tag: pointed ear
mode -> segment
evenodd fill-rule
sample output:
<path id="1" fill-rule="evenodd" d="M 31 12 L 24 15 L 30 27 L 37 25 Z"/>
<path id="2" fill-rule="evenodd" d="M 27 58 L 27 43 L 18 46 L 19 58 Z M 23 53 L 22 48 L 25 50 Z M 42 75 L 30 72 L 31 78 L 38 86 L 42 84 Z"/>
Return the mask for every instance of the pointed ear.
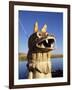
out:
<path id="1" fill-rule="evenodd" d="M 38 32 L 38 23 L 37 20 L 34 26 L 34 32 Z"/>
<path id="2" fill-rule="evenodd" d="M 41 32 L 46 32 L 47 28 L 47 25 L 45 24 L 42 29 Z"/>

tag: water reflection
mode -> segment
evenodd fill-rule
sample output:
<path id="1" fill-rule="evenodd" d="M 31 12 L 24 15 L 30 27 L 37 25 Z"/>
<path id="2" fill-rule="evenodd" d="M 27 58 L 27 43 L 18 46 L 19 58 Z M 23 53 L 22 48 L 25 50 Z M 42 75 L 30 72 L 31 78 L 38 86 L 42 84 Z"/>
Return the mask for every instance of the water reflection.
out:
<path id="1" fill-rule="evenodd" d="M 61 58 L 58 58 L 50 60 L 52 61 L 52 77 L 62 77 L 63 75 L 63 59 Z M 26 64 L 27 66 L 27 61 L 19 61 L 19 79 L 27 79 L 28 74 L 28 70 Z"/>

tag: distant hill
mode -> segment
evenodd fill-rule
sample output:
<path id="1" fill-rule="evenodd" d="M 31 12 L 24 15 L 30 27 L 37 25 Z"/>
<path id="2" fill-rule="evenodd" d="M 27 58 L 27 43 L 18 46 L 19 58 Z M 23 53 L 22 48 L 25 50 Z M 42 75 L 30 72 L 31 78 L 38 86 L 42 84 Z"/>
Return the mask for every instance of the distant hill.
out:
<path id="1" fill-rule="evenodd" d="M 52 53 L 51 58 L 63 58 L 63 54 L 53 54 Z"/>
<path id="2" fill-rule="evenodd" d="M 25 53 L 19 53 L 19 60 L 26 60 L 27 58 L 27 54 Z"/>
<path id="3" fill-rule="evenodd" d="M 19 53 L 19 60 L 27 60 L 27 54 L 25 53 Z M 52 53 L 51 58 L 63 58 L 63 54 L 53 54 Z"/>

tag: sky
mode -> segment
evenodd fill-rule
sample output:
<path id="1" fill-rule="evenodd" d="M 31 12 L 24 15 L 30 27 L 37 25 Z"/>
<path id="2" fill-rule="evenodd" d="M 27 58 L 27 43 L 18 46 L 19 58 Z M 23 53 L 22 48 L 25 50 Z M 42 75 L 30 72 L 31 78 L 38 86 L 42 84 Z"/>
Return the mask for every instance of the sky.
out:
<path id="1" fill-rule="evenodd" d="M 51 51 L 56 54 L 60 54 L 63 53 L 63 13 L 59 12 L 49 12 L 35 11 L 26 11 L 22 10 L 22 12 L 20 9 L 18 16 L 19 14 L 18 18 L 19 16 L 19 20 L 18 24 L 19 28 L 18 33 L 19 31 L 18 35 L 19 33 L 18 43 L 18 47 L 19 53 L 27 53 L 28 51 L 28 39 L 29 37 L 33 32 L 35 22 L 38 21 L 38 22 L 39 32 L 45 23 L 46 25 L 47 23 L 47 31 L 49 34 L 53 34 L 56 38 L 56 41 L 55 50 Z"/>

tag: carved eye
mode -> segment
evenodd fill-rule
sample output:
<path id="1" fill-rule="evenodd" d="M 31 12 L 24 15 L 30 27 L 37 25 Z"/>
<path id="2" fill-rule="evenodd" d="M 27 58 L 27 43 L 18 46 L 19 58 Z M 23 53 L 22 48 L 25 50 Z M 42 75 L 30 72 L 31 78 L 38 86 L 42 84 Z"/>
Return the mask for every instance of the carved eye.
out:
<path id="1" fill-rule="evenodd" d="M 39 38 L 43 37 L 42 36 L 40 32 L 37 32 L 38 39 Z"/>
<path id="2" fill-rule="evenodd" d="M 39 36 L 41 36 L 41 33 L 39 33 Z"/>

